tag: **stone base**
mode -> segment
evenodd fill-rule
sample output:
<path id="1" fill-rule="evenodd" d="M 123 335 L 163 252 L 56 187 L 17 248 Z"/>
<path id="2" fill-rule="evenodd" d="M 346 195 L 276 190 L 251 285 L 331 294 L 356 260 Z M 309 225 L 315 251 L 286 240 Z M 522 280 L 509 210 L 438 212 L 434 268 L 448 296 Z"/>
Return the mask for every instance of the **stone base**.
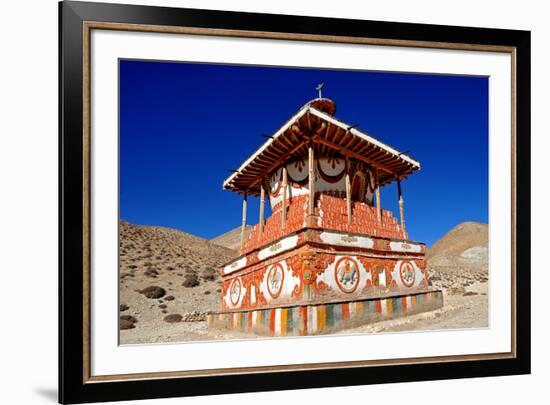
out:
<path id="1" fill-rule="evenodd" d="M 380 298 L 363 299 L 351 301 L 278 307 L 265 309 L 212 313 L 207 315 L 207 323 L 209 328 L 234 329 L 266 336 L 300 336 L 326 334 L 383 320 L 434 310 L 443 306 L 443 293 L 439 290 Z"/>

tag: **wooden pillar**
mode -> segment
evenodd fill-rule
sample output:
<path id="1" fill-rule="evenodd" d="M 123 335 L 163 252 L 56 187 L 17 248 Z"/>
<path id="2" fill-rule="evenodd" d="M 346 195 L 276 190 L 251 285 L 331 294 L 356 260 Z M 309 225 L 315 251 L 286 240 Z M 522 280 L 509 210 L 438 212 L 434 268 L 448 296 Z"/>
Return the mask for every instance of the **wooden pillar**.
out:
<path id="1" fill-rule="evenodd" d="M 382 222 L 381 201 L 380 193 L 379 178 L 378 169 L 376 168 L 374 169 L 375 177 L 375 189 L 376 201 L 377 215 L 378 223 L 381 224 Z"/>
<path id="2" fill-rule="evenodd" d="M 288 180 L 287 169 L 286 164 L 283 168 L 283 181 L 282 186 L 283 194 L 282 207 L 281 224 L 282 228 L 285 228 L 286 224 L 287 214 L 287 196 Z"/>
<path id="3" fill-rule="evenodd" d="M 345 177 L 345 186 L 346 196 L 347 210 L 348 224 L 352 224 L 352 211 L 351 190 L 351 183 L 349 171 L 350 165 L 348 164 L 350 163 L 346 164 L 347 169 Z M 346 156 L 346 160 L 347 162 L 347 158 Z"/>
<path id="4" fill-rule="evenodd" d="M 308 173 L 309 177 L 308 181 L 309 191 L 309 215 L 315 215 L 315 182 L 314 159 L 314 154 L 313 143 L 308 144 Z"/>
<path id="5" fill-rule="evenodd" d="M 260 195 L 259 219 L 259 234 L 260 238 L 263 233 L 264 223 L 264 218 L 265 198 L 265 188 L 264 183 L 262 180 Z"/>
<path id="6" fill-rule="evenodd" d="M 241 234 L 241 238 L 240 247 L 242 251 L 244 244 L 245 231 L 246 225 L 246 219 L 247 199 L 247 192 L 244 192 L 244 194 L 242 206 L 242 217 Z"/>
<path id="7" fill-rule="evenodd" d="M 398 195 L 399 209 L 400 215 L 401 229 L 403 233 L 403 234 L 405 238 L 406 231 L 405 227 L 404 208 L 404 202 L 402 194 L 400 179 L 397 179 Z"/>

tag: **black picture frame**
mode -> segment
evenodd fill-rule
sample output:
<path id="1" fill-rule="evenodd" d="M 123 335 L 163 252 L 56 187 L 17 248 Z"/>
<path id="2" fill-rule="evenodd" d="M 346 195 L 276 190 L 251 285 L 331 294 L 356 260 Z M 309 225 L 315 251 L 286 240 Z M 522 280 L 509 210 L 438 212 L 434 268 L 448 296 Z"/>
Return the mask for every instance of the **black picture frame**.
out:
<path id="1" fill-rule="evenodd" d="M 73 403 L 220 394 L 257 391 L 267 391 L 414 381 L 523 374 L 530 373 L 531 344 L 530 271 L 530 31 L 524 31 L 340 19 L 126 5 L 77 2 L 60 2 L 59 7 L 59 166 L 60 199 L 59 212 L 59 403 Z M 118 381 L 88 381 L 84 371 L 85 333 L 86 323 L 83 316 L 86 310 L 84 299 L 86 288 L 83 266 L 86 253 L 83 248 L 87 230 L 84 225 L 85 203 L 83 191 L 87 185 L 83 174 L 85 167 L 83 133 L 84 76 L 83 69 L 84 25 L 86 21 L 164 26 L 210 28 L 214 29 L 354 37 L 514 47 L 516 60 L 515 123 L 516 136 L 515 211 L 515 262 L 521 277 L 515 277 L 515 331 L 516 345 L 514 358 L 432 362 L 401 365 L 397 364 L 368 367 L 357 367 L 166 378 L 141 378 Z"/>

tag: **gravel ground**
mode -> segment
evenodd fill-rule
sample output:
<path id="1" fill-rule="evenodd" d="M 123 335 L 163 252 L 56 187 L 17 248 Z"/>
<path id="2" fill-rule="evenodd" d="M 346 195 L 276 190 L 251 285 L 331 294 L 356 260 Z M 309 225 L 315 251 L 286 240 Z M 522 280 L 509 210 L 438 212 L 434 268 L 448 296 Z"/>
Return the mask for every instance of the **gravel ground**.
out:
<path id="1" fill-rule="evenodd" d="M 455 329 L 478 328 L 488 327 L 488 283 L 476 282 L 468 287 L 464 292 L 459 294 L 453 293 L 448 290 L 444 290 L 444 306 L 440 309 L 407 317 L 403 317 L 339 331 L 337 334 L 375 333 L 388 332 L 394 332 Z M 234 331 L 209 330 L 204 321 L 199 322 L 182 322 L 170 324 L 164 323 L 159 324 L 151 323 L 142 326 L 139 335 L 133 335 L 131 340 L 127 338 L 122 341 L 131 341 L 131 343 L 152 343 L 221 340 L 236 339 L 267 338 L 253 334 Z M 121 339 L 127 332 L 132 333 L 132 330 L 121 330 Z"/>

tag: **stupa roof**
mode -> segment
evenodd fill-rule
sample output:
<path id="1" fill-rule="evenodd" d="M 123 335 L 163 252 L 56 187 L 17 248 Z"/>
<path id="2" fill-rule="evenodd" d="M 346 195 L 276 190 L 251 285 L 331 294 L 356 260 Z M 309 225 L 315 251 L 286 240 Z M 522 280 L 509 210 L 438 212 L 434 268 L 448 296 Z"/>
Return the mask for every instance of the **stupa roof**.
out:
<path id="1" fill-rule="evenodd" d="M 420 163 L 407 155 L 379 141 L 363 131 L 333 117 L 334 109 L 330 108 L 331 101 L 327 99 L 315 99 L 304 106 L 292 117 L 235 171 L 223 183 L 223 188 L 239 192 L 247 191 L 251 195 L 259 195 L 261 183 L 263 179 L 287 161 L 292 161 L 307 158 L 309 143 L 313 145 L 316 156 L 337 152 L 345 156 L 360 160 L 378 169 L 379 179 L 381 186 L 388 184 L 398 178 L 403 179 L 420 169 Z"/>

